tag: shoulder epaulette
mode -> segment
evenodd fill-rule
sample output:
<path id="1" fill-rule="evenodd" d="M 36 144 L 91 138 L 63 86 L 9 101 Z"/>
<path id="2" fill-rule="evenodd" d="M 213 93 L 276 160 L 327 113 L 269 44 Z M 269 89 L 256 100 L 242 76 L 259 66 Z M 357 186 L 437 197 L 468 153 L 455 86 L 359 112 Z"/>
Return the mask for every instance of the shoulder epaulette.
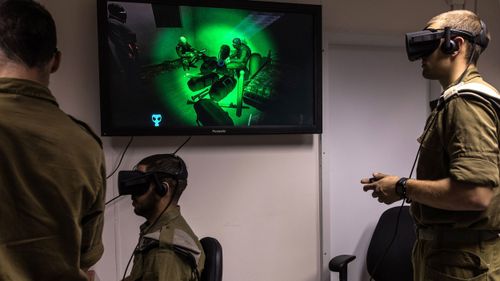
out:
<path id="1" fill-rule="evenodd" d="M 161 230 L 160 249 L 162 245 L 168 247 L 172 249 L 179 255 L 184 257 L 195 269 L 199 263 L 199 260 L 201 256 L 201 251 L 196 242 L 190 235 L 181 229 L 165 227 Z"/>
<path id="2" fill-rule="evenodd" d="M 69 117 L 82 128 L 90 135 L 94 138 L 101 148 L 103 147 L 102 142 L 99 136 L 96 134 L 94 132 L 90 127 L 89 125 L 84 122 L 68 114 L 66 115 Z"/>
<path id="3" fill-rule="evenodd" d="M 449 88 L 443 92 L 438 102 L 438 106 L 445 104 L 450 99 L 455 96 L 472 96 L 480 99 L 490 103 L 500 110 L 500 94 L 493 88 L 483 84 L 479 83 L 465 83 L 461 82 L 461 83 Z"/>

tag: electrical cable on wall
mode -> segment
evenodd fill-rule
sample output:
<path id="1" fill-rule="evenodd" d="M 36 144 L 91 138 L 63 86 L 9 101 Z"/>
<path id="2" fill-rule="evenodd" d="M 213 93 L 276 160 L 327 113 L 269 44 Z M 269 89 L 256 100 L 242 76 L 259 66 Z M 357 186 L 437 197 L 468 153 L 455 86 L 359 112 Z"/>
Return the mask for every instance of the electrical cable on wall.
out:
<path id="1" fill-rule="evenodd" d="M 132 142 L 134 138 L 134 136 L 131 136 L 128 143 L 127 144 L 124 150 L 121 155 L 119 162 L 115 168 L 106 178 L 107 179 L 109 179 L 117 171 L 121 164 L 125 154 Z"/>
<path id="2" fill-rule="evenodd" d="M 116 167 L 106 178 L 107 179 L 108 179 L 115 174 L 118 169 L 119 168 L 126 153 L 133 140 L 133 138 L 135 137 L 131 136 L 125 148 L 120 157 L 120 159 Z M 112 202 L 120 197 L 120 195 L 117 195 L 105 203 L 105 206 Z"/>
<path id="3" fill-rule="evenodd" d="M 171 154 L 176 155 L 177 152 L 181 150 L 184 146 L 185 145 L 191 140 L 192 136 L 189 136 L 186 141 L 177 148 L 177 149 Z"/>

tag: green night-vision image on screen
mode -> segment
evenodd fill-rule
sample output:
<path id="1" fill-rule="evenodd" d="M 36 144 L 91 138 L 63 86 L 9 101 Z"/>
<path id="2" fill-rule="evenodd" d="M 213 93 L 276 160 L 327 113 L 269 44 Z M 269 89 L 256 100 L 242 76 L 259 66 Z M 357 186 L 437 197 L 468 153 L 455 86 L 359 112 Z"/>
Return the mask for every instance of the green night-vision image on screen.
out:
<path id="1" fill-rule="evenodd" d="M 210 128 L 234 128 L 277 126 L 311 126 L 314 121 L 314 100 L 312 91 L 314 87 L 313 32 L 313 21 L 310 15 L 304 14 L 254 11 L 250 10 L 207 7 L 177 6 L 158 4 L 111 1 L 107 3 L 107 40 L 109 51 L 107 71 L 109 82 L 107 91 L 109 95 L 108 109 L 110 126 L 117 129 L 144 128 L 148 129 L 205 127 Z"/>

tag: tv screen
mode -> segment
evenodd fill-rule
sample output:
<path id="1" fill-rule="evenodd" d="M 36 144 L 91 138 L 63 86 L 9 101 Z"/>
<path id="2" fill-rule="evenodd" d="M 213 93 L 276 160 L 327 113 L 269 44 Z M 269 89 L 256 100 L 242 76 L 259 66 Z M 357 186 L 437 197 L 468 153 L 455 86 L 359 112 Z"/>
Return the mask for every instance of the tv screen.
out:
<path id="1" fill-rule="evenodd" d="M 116 1 L 98 0 L 99 67 L 101 99 L 101 132 L 103 136 L 143 135 L 265 134 L 294 133 L 321 133 L 321 7 L 317 5 L 293 4 L 253 1 L 217 0 L 176 0 L 172 1 L 136 0 L 124 0 Z"/>

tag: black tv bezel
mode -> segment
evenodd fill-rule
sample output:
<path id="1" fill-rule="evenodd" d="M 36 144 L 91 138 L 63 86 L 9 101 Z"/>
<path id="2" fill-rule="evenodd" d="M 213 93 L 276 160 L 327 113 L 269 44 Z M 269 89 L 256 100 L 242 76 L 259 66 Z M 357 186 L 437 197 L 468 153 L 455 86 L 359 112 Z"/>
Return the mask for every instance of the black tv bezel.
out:
<path id="1" fill-rule="evenodd" d="M 320 5 L 262 1 L 236 0 L 172 0 L 168 1 L 154 0 L 97 0 L 98 36 L 99 70 L 100 104 L 101 130 L 101 136 L 179 136 L 202 135 L 238 135 L 293 134 L 322 134 L 322 13 Z M 247 127 L 219 126 L 213 127 L 209 126 L 166 128 L 116 128 L 111 125 L 110 100 L 108 78 L 109 73 L 108 68 L 109 49 L 107 43 L 107 2 L 119 2 L 175 5 L 199 7 L 225 8 L 232 9 L 245 9 L 259 11 L 311 14 L 313 18 L 313 93 L 313 124 L 308 126 L 290 125 L 257 126 Z"/>

